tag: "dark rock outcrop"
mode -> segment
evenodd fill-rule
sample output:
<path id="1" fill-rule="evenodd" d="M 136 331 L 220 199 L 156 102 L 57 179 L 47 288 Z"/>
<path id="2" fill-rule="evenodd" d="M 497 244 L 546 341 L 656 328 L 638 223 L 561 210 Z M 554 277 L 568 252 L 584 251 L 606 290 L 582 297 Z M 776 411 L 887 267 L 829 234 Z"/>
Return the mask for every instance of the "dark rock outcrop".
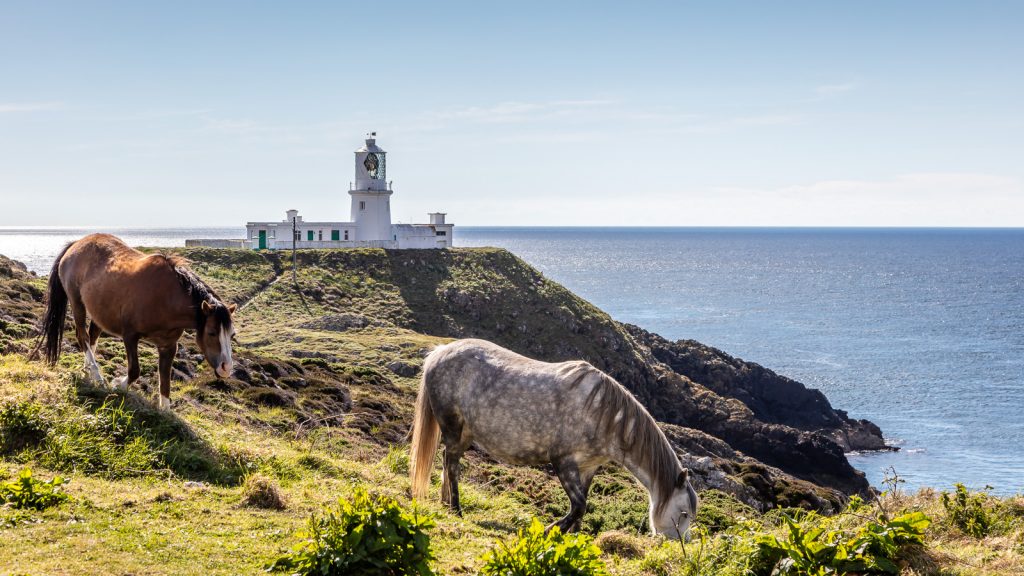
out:
<path id="1" fill-rule="evenodd" d="M 806 431 L 818 432 L 831 438 L 846 451 L 887 449 L 879 428 L 868 420 L 853 420 L 843 411 L 834 409 L 824 394 L 757 364 L 740 360 L 714 348 L 692 340 L 670 341 L 636 326 L 625 324 L 625 328 L 636 340 L 646 346 L 654 357 L 677 373 L 699 383 L 720 396 L 737 399 L 750 409 L 757 419 L 766 423 L 780 424 Z"/>

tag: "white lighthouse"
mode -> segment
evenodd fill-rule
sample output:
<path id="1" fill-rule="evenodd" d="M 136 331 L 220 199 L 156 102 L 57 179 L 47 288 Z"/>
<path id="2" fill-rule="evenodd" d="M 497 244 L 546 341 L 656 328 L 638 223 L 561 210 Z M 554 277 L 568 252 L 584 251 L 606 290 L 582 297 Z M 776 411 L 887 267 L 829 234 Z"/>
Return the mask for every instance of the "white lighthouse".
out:
<path id="1" fill-rule="evenodd" d="M 348 192 L 351 201 L 350 221 L 307 221 L 294 210 L 288 210 L 286 219 L 275 222 L 247 222 L 247 239 L 241 240 L 187 240 L 185 245 L 226 247 L 245 246 L 255 249 L 324 248 L 448 248 L 452 246 L 453 224 L 446 222 L 446 214 L 441 212 L 429 213 L 429 224 L 392 224 L 390 200 L 393 193 L 390 182 L 386 180 L 386 152 L 376 145 L 376 132 L 367 135 L 364 145 L 355 151 L 355 179 Z"/>
<path id="2" fill-rule="evenodd" d="M 386 180 L 386 152 L 375 144 L 376 132 L 367 135 L 364 146 L 355 151 L 355 185 L 349 192 L 351 199 L 351 221 L 357 225 L 355 241 L 381 240 L 396 240 L 391 231 L 390 197 L 393 193 Z"/>

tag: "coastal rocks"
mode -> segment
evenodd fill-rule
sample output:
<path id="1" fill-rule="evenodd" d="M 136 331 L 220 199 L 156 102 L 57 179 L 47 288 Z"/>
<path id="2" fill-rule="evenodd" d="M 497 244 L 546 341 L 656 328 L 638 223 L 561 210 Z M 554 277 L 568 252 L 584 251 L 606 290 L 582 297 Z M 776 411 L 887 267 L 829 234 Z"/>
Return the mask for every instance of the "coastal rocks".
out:
<path id="1" fill-rule="evenodd" d="M 755 363 L 747 362 L 733 357 L 719 350 L 692 340 L 670 341 L 636 326 L 623 325 L 636 340 L 648 348 L 653 356 L 676 372 L 724 397 L 737 399 L 750 409 L 754 417 L 765 423 L 781 424 L 801 430 L 820 433 L 832 439 L 845 451 L 878 450 L 887 449 L 880 429 L 870 421 L 850 419 L 845 411 L 834 409 L 822 393 Z"/>
<path id="2" fill-rule="evenodd" d="M 419 366 L 400 360 L 395 360 L 386 364 L 386 368 L 397 375 L 403 377 L 412 377 L 418 375 L 421 369 Z"/>
<path id="3" fill-rule="evenodd" d="M 869 487 L 863 475 L 849 464 L 841 447 L 830 438 L 816 432 L 803 431 L 783 424 L 761 422 L 742 402 L 720 396 L 662 365 L 656 369 L 656 384 L 650 387 L 653 397 L 648 409 L 659 420 L 701 430 L 728 444 L 730 448 L 801 479 L 848 494 L 869 494 Z"/>
<path id="4" fill-rule="evenodd" d="M 815 510 L 826 514 L 841 509 L 846 499 L 840 490 L 822 487 L 806 481 L 797 479 L 778 468 L 769 466 L 734 449 L 721 440 L 698 430 L 662 423 L 661 428 L 677 451 L 682 465 L 690 470 L 691 480 L 698 491 L 713 489 L 732 495 L 741 502 L 761 512 L 777 507 L 800 507 Z"/>
<path id="5" fill-rule="evenodd" d="M 27 352 L 27 347 L 17 341 L 35 333 L 38 319 L 42 313 L 43 283 L 21 263 L 0 255 L 0 329 L 0 353 Z"/>

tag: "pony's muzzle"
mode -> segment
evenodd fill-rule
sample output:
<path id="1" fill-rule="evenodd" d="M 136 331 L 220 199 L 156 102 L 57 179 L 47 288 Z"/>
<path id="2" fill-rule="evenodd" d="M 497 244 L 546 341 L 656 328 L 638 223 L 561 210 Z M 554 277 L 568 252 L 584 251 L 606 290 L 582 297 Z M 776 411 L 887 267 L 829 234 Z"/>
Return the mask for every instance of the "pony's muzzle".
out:
<path id="1" fill-rule="evenodd" d="M 233 367 L 231 362 L 222 362 L 216 367 L 215 372 L 217 376 L 224 378 L 231 376 Z"/>

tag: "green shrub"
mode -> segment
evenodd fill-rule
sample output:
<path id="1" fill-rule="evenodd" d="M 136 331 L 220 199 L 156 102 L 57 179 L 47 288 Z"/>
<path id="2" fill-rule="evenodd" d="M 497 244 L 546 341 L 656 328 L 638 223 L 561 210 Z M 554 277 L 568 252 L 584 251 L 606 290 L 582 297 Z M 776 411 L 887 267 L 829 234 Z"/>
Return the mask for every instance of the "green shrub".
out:
<path id="1" fill-rule="evenodd" d="M 601 551 L 593 542 L 591 538 L 584 534 L 563 535 L 558 527 L 553 527 L 546 534 L 543 525 L 536 518 L 527 530 L 520 530 L 517 537 L 511 544 L 503 542 L 486 554 L 483 559 L 485 563 L 481 571 L 482 576 L 578 576 L 603 575 L 607 573 L 604 564 L 600 559 Z"/>
<path id="2" fill-rule="evenodd" d="M 388 497 L 368 494 L 363 488 L 357 488 L 350 501 L 341 499 L 321 516 L 314 516 L 309 520 L 307 529 L 298 535 L 303 539 L 290 552 L 276 560 L 269 568 L 301 575 L 320 575 L 324 576 L 347 575 L 388 576 L 399 574 L 417 574 L 421 576 L 433 576 L 428 562 L 433 558 L 429 548 L 429 537 L 425 531 L 435 526 L 430 518 L 405 510 L 394 500 Z"/>
<path id="3" fill-rule="evenodd" d="M 37 444 L 46 436 L 48 425 L 43 413 L 42 406 L 35 402 L 7 402 L 0 409 L 0 454 L 13 454 L 29 446 Z"/>
<path id="4" fill-rule="evenodd" d="M 396 445 L 390 448 L 387 455 L 382 460 L 382 462 L 388 470 L 397 475 L 406 475 L 409 471 L 409 451 L 404 446 Z"/>
<path id="5" fill-rule="evenodd" d="M 955 483 L 955 493 L 951 494 L 944 491 L 941 495 L 941 501 L 946 513 L 947 522 L 967 534 L 976 538 L 981 538 L 987 536 L 991 530 L 992 520 L 985 506 L 987 495 L 983 492 L 971 493 L 962 483 Z"/>
<path id="6" fill-rule="evenodd" d="M 870 520 L 853 533 L 829 530 L 821 526 L 806 528 L 787 518 L 788 536 L 781 540 L 772 534 L 757 538 L 758 550 L 754 571 L 759 574 L 790 575 L 820 575 L 837 573 L 862 572 L 897 574 L 900 570 L 894 559 L 902 546 L 923 544 L 924 532 L 931 520 L 921 512 L 912 512 L 888 521 Z"/>
<path id="7" fill-rule="evenodd" d="M 709 533 L 714 534 L 728 529 L 740 523 L 745 519 L 759 518 L 760 514 L 753 508 L 741 502 L 732 495 L 716 489 L 710 489 L 701 493 L 699 506 L 696 517 L 696 523 L 706 528 Z"/>
<path id="8" fill-rule="evenodd" d="M 60 487 L 66 484 L 66 480 L 59 476 L 55 476 L 48 483 L 33 478 L 30 468 L 23 469 L 16 480 L 0 483 L 0 503 L 8 504 L 17 509 L 33 509 L 41 511 L 68 500 L 68 495 L 62 492 Z"/>

